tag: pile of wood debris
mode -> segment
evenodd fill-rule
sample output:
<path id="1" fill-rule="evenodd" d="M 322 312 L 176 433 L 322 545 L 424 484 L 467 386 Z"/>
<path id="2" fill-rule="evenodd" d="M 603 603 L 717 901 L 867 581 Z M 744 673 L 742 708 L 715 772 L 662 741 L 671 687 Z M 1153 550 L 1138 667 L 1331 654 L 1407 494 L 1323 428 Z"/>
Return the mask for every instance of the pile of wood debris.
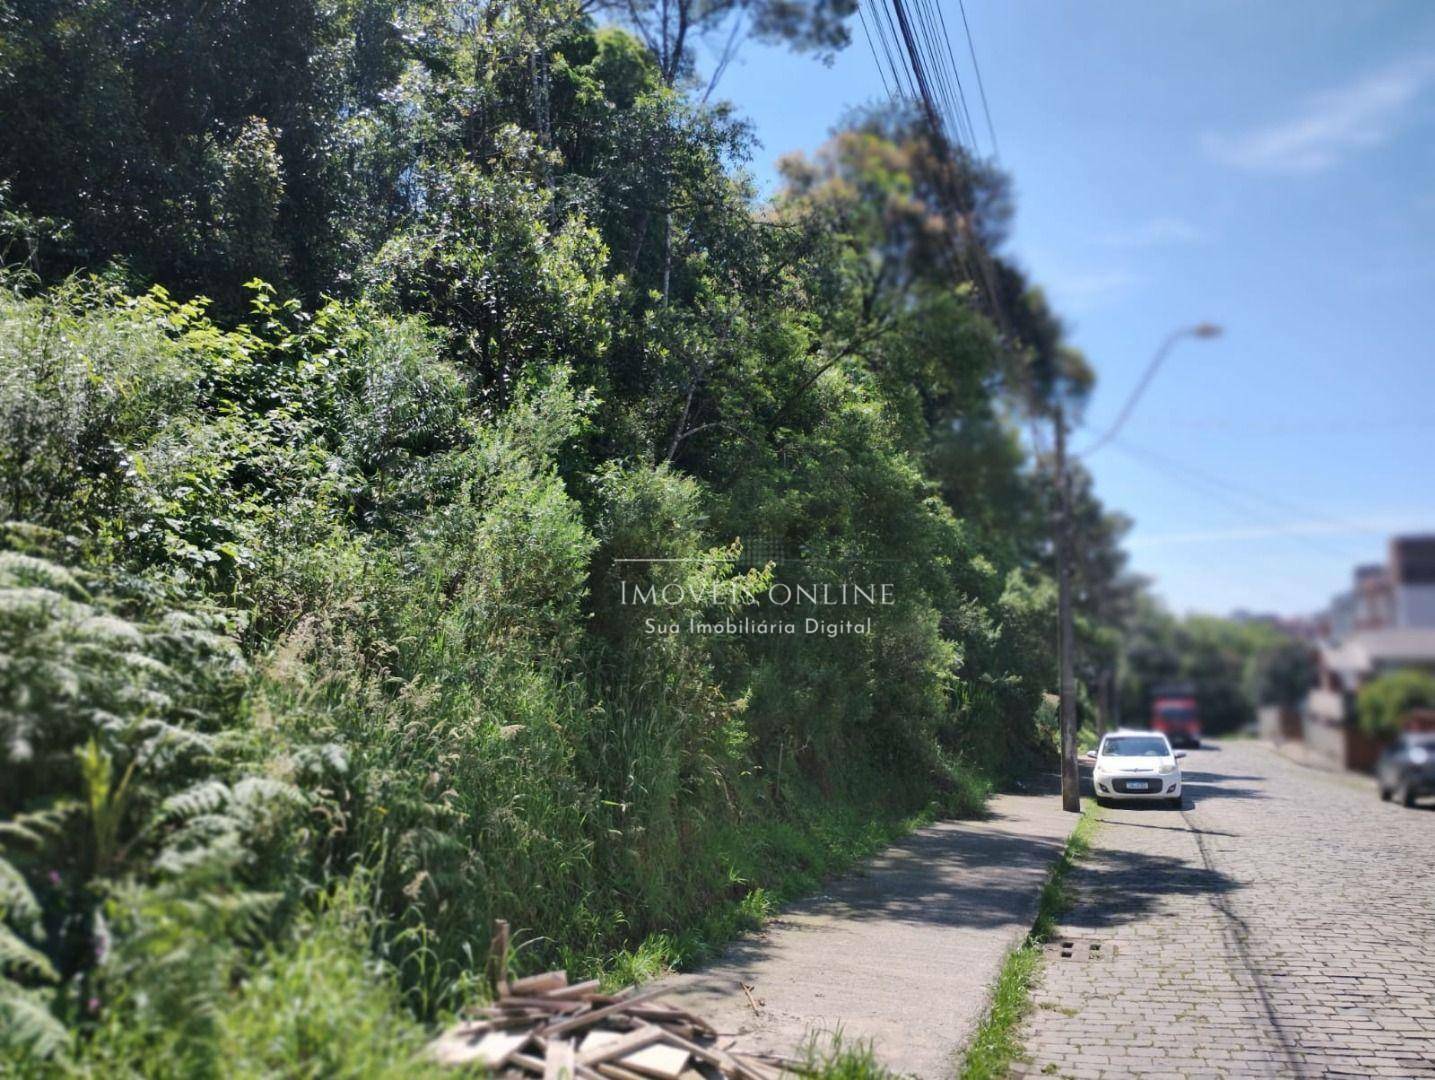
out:
<path id="1" fill-rule="evenodd" d="M 493 1072 L 510 1077 L 540 1076 L 547 1080 L 670 1080 L 775 1080 L 786 1068 L 801 1069 L 800 1063 L 733 1051 L 707 1022 L 687 1011 L 655 1001 L 664 991 L 638 992 L 634 987 L 616 994 L 601 994 L 597 980 L 569 984 L 565 971 L 552 971 L 511 981 L 505 976 L 508 945 L 508 924 L 499 921 L 493 941 L 489 968 L 496 995 L 493 1003 L 473 1010 L 471 1019 L 453 1026 L 430 1046 L 436 1061 L 449 1065 L 477 1064 Z"/>

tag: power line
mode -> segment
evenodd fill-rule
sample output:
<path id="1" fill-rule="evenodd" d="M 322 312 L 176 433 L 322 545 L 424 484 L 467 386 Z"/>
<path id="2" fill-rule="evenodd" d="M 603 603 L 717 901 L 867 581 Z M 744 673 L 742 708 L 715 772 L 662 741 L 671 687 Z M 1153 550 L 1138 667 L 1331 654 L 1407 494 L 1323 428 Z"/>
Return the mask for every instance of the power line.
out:
<path id="1" fill-rule="evenodd" d="M 918 97 L 906 64 L 898 65 L 892 54 L 893 51 L 900 53 L 902 49 L 898 32 L 888 5 L 884 2 L 880 5 L 886 25 L 885 29 L 879 22 L 879 33 L 882 37 L 884 48 L 887 52 L 889 64 L 900 89 L 902 82 L 906 83 L 905 95 L 914 102 Z M 890 30 L 891 48 L 889 51 L 887 34 Z M 879 0 L 871 0 L 875 8 Z"/>
<path id="2" fill-rule="evenodd" d="M 888 84 L 885 72 L 878 57 L 862 6 L 859 3 L 858 10 L 859 20 L 874 60 L 874 64 L 877 68 L 885 92 L 890 100 L 895 100 L 895 96 Z"/>
<path id="3" fill-rule="evenodd" d="M 1177 462 L 1165 455 L 1125 442 L 1127 450 L 1136 450 L 1150 457 L 1163 460 L 1171 467 L 1202 479 L 1206 482 L 1256 501 L 1263 506 L 1269 504 L 1306 518 L 1323 522 L 1334 527 L 1358 533 L 1367 532 L 1366 527 L 1357 522 L 1300 503 L 1284 497 L 1257 490 L 1213 475 L 1188 464 Z"/>
<path id="4" fill-rule="evenodd" d="M 946 90 L 945 108 L 948 115 L 953 119 L 958 130 L 958 141 L 969 146 L 975 155 L 977 148 L 975 130 L 971 123 L 959 71 L 956 65 L 939 0 L 918 0 L 926 32 L 929 55 L 941 81 L 945 84 Z M 943 64 L 943 54 L 936 44 L 938 38 L 944 43 L 947 62 Z M 940 21 L 941 29 L 938 34 L 931 11 L 935 5 L 936 19 Z"/>
<path id="5" fill-rule="evenodd" d="M 935 0 L 938 16 L 941 26 L 941 35 L 944 41 L 950 66 L 957 85 L 962 110 L 971 139 L 971 144 L 974 155 L 978 152 L 976 132 L 967 105 L 966 95 L 962 87 L 959 68 L 952 50 L 951 39 L 945 20 L 945 16 L 940 0 Z"/>
<path id="6" fill-rule="evenodd" d="M 981 102 L 989 134 L 992 144 L 994 157 L 1000 160 L 999 146 L 979 66 L 972 36 L 965 11 L 964 0 L 959 0 L 959 4 L 973 68 L 975 74 Z"/>
<path id="7" fill-rule="evenodd" d="M 1151 451 L 1135 447 L 1123 441 L 1115 441 L 1112 447 L 1152 470 L 1228 507 L 1244 517 L 1253 517 L 1278 528 L 1285 524 L 1265 510 L 1265 504 L 1281 506 L 1284 500 L 1252 492 L 1245 494 L 1238 488 L 1220 479 L 1179 464 Z M 1327 557 L 1359 562 L 1360 556 L 1353 554 L 1354 549 L 1324 544 L 1314 537 L 1300 533 L 1285 534 Z M 1357 526 L 1326 518 L 1341 527 L 1350 527 L 1357 532 L 1367 531 Z M 1286 510 L 1308 516 L 1304 511 L 1284 502 Z"/>

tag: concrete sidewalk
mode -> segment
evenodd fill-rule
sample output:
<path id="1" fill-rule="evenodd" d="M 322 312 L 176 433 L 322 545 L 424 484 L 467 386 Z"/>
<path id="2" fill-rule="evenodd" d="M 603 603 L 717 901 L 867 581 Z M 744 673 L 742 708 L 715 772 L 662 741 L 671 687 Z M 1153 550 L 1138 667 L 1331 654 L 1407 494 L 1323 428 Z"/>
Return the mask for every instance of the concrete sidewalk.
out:
<path id="1" fill-rule="evenodd" d="M 721 959 L 698 973 L 670 976 L 656 985 L 673 988 L 668 999 L 702 1014 L 721 1031 L 739 1036 L 735 1048 L 792 1054 L 810 1033 L 842 1030 L 845 1040 L 873 1040 L 878 1058 L 897 1072 L 928 1078 L 951 1076 L 958 1054 L 984 1013 L 990 989 L 1005 956 L 1031 928 L 1040 887 L 1077 819 L 1062 811 L 1055 786 L 1043 783 L 1040 794 L 1000 794 L 989 802 L 989 816 L 983 820 L 942 822 L 917 831 L 829 886 L 826 892 L 792 905 L 762 931 L 734 942 Z"/>

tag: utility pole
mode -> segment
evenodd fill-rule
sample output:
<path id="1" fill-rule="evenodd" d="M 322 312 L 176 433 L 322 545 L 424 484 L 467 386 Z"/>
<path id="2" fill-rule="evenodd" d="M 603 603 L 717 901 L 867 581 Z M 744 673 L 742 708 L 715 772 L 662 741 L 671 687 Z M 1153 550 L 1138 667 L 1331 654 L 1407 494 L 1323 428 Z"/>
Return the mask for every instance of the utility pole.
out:
<path id="1" fill-rule="evenodd" d="M 1079 775 L 1076 757 L 1076 712 L 1074 662 L 1074 631 L 1071 589 L 1072 498 L 1066 450 L 1066 419 L 1063 406 L 1058 399 L 1054 407 L 1055 439 L 1055 467 L 1058 504 L 1058 516 L 1055 540 L 1058 584 L 1058 617 L 1059 711 L 1061 750 L 1061 781 L 1063 810 L 1080 813 Z M 1115 438 L 1175 344 L 1185 336 L 1202 339 L 1215 338 L 1223 332 L 1220 326 L 1207 321 L 1173 331 L 1159 347 L 1110 428 L 1077 457 L 1086 458 Z M 1103 696 L 1101 726 L 1105 728 L 1105 700 Z"/>
<path id="2" fill-rule="evenodd" d="M 1112 704 L 1114 675 L 1113 668 L 1107 667 L 1102 670 L 1098 683 L 1097 706 L 1097 739 L 1100 740 L 1111 727 L 1110 719 Z"/>
<path id="3" fill-rule="evenodd" d="M 1061 755 L 1061 782 L 1063 810 L 1080 813 L 1079 776 L 1076 758 L 1076 720 L 1074 664 L 1074 632 L 1071 593 L 1070 519 L 1071 513 L 1070 487 L 1066 458 L 1066 422 L 1063 406 L 1058 402 L 1055 407 L 1055 466 L 1058 497 L 1058 526 L 1056 532 L 1056 553 L 1058 584 L 1058 614 L 1059 708 Z"/>

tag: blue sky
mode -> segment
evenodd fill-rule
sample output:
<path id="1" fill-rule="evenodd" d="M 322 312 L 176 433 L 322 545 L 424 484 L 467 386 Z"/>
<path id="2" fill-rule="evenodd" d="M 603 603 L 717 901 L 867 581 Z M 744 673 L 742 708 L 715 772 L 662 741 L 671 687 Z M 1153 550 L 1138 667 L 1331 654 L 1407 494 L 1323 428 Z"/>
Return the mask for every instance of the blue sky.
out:
<path id="1" fill-rule="evenodd" d="M 1222 338 L 1178 345 L 1119 439 L 1089 460 L 1103 500 L 1136 519 L 1128 544 L 1134 563 L 1176 610 L 1313 612 L 1347 582 L 1354 562 L 1381 560 L 1389 533 L 1435 529 L 1435 102 L 1435 2 L 1346 2 L 966 0 L 1004 168 L 1013 175 L 1018 210 L 1010 249 L 1069 319 L 1072 339 L 1095 363 L 1101 379 L 1076 448 L 1109 425 L 1159 342 L 1175 327 L 1210 319 L 1226 328 Z M 873 56 L 855 23 L 856 41 L 830 66 L 748 42 L 717 90 L 752 121 L 762 143 L 751 169 L 768 191 L 778 155 L 820 145 L 848 107 L 884 96 Z M 940 0 L 955 31 L 956 0 Z"/>

